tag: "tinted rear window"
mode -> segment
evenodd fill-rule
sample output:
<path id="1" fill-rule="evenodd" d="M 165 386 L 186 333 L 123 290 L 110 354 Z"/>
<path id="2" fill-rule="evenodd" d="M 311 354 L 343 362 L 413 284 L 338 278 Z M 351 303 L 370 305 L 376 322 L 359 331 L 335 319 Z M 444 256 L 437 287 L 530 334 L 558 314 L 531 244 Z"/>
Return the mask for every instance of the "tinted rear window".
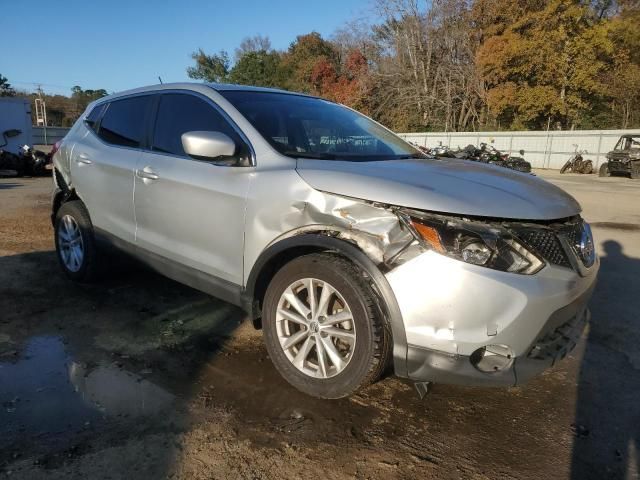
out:
<path id="1" fill-rule="evenodd" d="M 97 123 L 101 115 L 105 105 L 101 104 L 102 105 L 95 106 L 86 117 L 85 122 L 89 128 L 97 132 Z"/>
<path id="2" fill-rule="evenodd" d="M 100 124 L 98 135 L 106 142 L 117 145 L 131 147 L 139 147 L 144 136 L 145 128 L 145 119 L 151 96 L 139 96 L 110 102 Z"/>

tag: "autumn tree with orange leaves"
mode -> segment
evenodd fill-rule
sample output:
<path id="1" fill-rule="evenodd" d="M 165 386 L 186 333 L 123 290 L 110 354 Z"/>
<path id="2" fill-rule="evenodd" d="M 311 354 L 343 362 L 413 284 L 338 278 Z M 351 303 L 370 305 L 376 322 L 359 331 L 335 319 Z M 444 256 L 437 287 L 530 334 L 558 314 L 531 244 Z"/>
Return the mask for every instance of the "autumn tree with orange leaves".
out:
<path id="1" fill-rule="evenodd" d="M 327 39 L 315 32 L 297 36 L 286 50 L 273 50 L 269 38 L 257 36 L 246 39 L 236 53 L 233 65 L 226 51 L 210 55 L 199 49 L 193 56 L 195 64 L 187 70 L 193 78 L 281 88 L 313 94 L 347 105 L 368 114 L 396 131 L 456 131 L 525 129 L 630 128 L 640 126 L 640 2 L 635 0 L 519 0 L 374 0 L 376 19 L 372 24 L 352 23 Z"/>

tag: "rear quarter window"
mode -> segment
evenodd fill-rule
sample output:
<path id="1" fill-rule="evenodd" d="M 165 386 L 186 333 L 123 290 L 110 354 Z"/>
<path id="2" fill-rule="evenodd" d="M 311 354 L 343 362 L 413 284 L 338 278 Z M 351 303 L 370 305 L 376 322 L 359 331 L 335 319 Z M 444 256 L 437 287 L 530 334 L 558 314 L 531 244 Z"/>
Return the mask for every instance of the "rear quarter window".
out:
<path id="1" fill-rule="evenodd" d="M 85 123 L 87 127 L 91 129 L 95 132 L 97 132 L 98 122 L 101 116 L 105 106 L 105 103 L 100 105 L 94 106 L 87 116 L 85 118 Z"/>
<path id="2" fill-rule="evenodd" d="M 139 147 L 143 140 L 146 129 L 145 123 L 151 99 L 151 95 L 146 95 L 111 101 L 108 105 L 100 123 L 98 133 L 99 137 L 106 142 L 114 145 L 130 147 Z"/>

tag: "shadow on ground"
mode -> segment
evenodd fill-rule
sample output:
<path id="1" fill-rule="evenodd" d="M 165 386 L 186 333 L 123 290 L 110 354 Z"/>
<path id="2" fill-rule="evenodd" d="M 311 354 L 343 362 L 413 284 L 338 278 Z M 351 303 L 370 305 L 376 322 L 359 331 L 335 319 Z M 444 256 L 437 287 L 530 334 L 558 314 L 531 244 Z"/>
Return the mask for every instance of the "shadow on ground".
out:
<path id="1" fill-rule="evenodd" d="M 0 257 L 0 473 L 10 464 L 24 458 L 35 458 L 34 463 L 45 473 L 94 450 L 113 448 L 135 438 L 158 432 L 179 433 L 188 429 L 189 417 L 185 409 L 189 394 L 203 364 L 225 351 L 225 345 L 245 316 L 239 309 L 134 265 L 117 265 L 113 274 L 93 286 L 72 284 L 61 275 L 54 252 L 48 251 Z M 172 461 L 174 444 L 154 449 L 152 474 L 165 472 Z"/>
<path id="2" fill-rule="evenodd" d="M 592 320 L 578 380 L 578 396 L 576 402 L 575 434 L 571 475 L 572 479 L 598 478 L 619 479 L 630 478 L 632 472 L 640 470 L 640 294 L 638 279 L 640 274 L 640 259 L 627 257 L 617 241 L 606 241 L 603 245 L 605 253 L 602 257 L 598 284 L 592 304 Z"/>

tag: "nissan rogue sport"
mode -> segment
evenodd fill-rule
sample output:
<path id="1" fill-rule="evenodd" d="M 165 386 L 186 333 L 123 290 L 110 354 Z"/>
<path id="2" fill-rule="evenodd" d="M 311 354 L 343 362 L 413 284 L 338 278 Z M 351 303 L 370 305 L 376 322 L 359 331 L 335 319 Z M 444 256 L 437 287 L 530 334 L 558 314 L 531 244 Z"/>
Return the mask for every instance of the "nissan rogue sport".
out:
<path id="1" fill-rule="evenodd" d="M 311 96 L 270 89 L 228 85 L 187 83 L 145 87 L 109 96 L 92 103 L 68 133 L 54 157 L 56 186 L 52 212 L 58 261 L 68 277 L 81 283 L 96 279 L 106 248 L 113 247 L 132 255 L 164 275 L 244 308 L 264 337 L 269 356 L 282 376 L 297 389 L 321 398 L 343 397 L 377 380 L 387 368 L 423 387 L 429 382 L 511 386 L 523 382 L 567 355 L 581 334 L 589 316 L 587 306 L 599 266 L 589 225 L 580 217 L 580 205 L 564 191 L 532 175 L 475 162 L 429 158 L 383 126 L 345 106 Z"/>

